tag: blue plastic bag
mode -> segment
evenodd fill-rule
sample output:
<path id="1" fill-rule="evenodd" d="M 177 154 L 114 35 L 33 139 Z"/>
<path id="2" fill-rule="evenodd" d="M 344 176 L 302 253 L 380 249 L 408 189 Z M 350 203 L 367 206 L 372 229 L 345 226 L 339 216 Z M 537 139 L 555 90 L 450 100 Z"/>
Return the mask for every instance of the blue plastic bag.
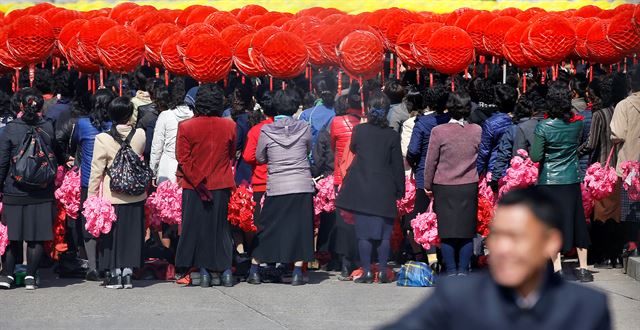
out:
<path id="1" fill-rule="evenodd" d="M 421 262 L 409 261 L 402 266 L 398 274 L 397 279 L 397 286 L 414 287 L 430 287 L 434 286 L 435 280 L 435 276 L 431 268 L 426 264 Z"/>

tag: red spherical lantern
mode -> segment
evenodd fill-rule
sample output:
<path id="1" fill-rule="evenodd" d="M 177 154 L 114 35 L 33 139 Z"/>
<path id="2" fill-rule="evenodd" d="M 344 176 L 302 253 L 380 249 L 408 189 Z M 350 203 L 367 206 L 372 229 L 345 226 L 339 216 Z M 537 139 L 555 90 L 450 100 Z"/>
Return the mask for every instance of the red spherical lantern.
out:
<path id="1" fill-rule="evenodd" d="M 244 74 L 248 76 L 258 76 L 262 75 L 266 73 L 255 66 L 250 57 L 249 52 L 254 34 L 248 34 L 239 39 L 236 45 L 233 50 L 233 61 L 235 66 L 239 70 Z"/>
<path id="2" fill-rule="evenodd" d="M 304 72 L 308 62 L 309 55 L 306 47 L 303 41 L 296 35 L 290 32 L 282 32 L 275 33 L 264 44 L 261 50 L 261 61 L 264 67 L 269 74 L 276 78 L 283 79 L 289 79 L 294 78 Z"/>
<path id="3" fill-rule="evenodd" d="M 217 34 L 200 34 L 191 40 L 185 51 L 184 63 L 190 76 L 201 82 L 215 82 L 226 78 L 230 70 L 232 62 L 232 53 L 229 47 L 223 39 Z"/>
<path id="4" fill-rule="evenodd" d="M 85 53 L 81 48 L 76 35 L 73 35 L 70 39 L 65 46 L 65 52 L 67 60 L 71 66 L 80 72 L 88 73 L 90 74 L 99 72 L 100 68 L 97 64 L 89 60 Z"/>
<path id="5" fill-rule="evenodd" d="M 446 26 L 439 29 L 432 34 L 429 41 L 429 49 L 428 49 L 430 61 L 434 69 L 445 74 L 455 74 L 464 70 L 473 62 L 475 55 L 472 38 L 463 30 L 459 28 L 451 26 Z"/>
<path id="6" fill-rule="evenodd" d="M 574 14 L 574 16 L 579 17 L 587 18 L 592 17 L 594 17 L 598 15 L 602 12 L 602 9 L 596 6 L 592 5 L 587 5 L 578 9 Z"/>
<path id="7" fill-rule="evenodd" d="M 522 13 L 522 10 L 517 8 L 511 7 L 507 8 L 506 8 L 501 11 L 500 11 L 499 15 L 502 16 L 508 16 L 513 17 L 515 18 L 518 14 Z"/>
<path id="8" fill-rule="evenodd" d="M 7 13 L 4 18 L 3 21 L 4 26 L 7 26 L 11 24 L 16 20 L 21 17 L 27 15 L 28 13 L 26 9 L 14 9 Z"/>
<path id="9" fill-rule="evenodd" d="M 484 47 L 490 55 L 498 57 L 504 57 L 503 50 L 504 39 L 508 30 L 519 23 L 519 20 L 511 16 L 500 16 L 491 21 L 486 27 L 483 34 L 483 39 Z"/>
<path id="10" fill-rule="evenodd" d="M 119 16 L 128 11 L 139 6 L 139 5 L 133 2 L 124 2 L 118 4 L 112 8 L 110 12 L 108 17 L 114 19 L 114 20 L 118 18 Z"/>
<path id="11" fill-rule="evenodd" d="M 523 32 L 520 38 L 520 45 L 524 54 L 531 66 L 541 68 L 552 66 L 554 63 L 552 61 L 548 61 L 539 56 L 535 51 L 531 45 L 529 41 L 529 35 L 531 27 L 530 23 Z"/>
<path id="12" fill-rule="evenodd" d="M 81 13 L 77 11 L 71 10 L 63 10 L 56 13 L 49 21 L 52 26 L 53 31 L 56 38 L 58 38 L 62 29 L 70 22 L 81 18 Z"/>
<path id="13" fill-rule="evenodd" d="M 527 68 L 531 66 L 526 57 L 522 49 L 520 41 L 522 35 L 528 26 L 528 22 L 522 22 L 517 24 L 507 31 L 505 35 L 503 47 L 502 51 L 504 56 L 509 62 L 518 67 L 523 68 Z"/>
<path id="14" fill-rule="evenodd" d="M 589 55 L 589 51 L 586 45 L 587 39 L 587 35 L 589 31 L 594 24 L 600 20 L 594 17 L 590 17 L 584 19 L 576 24 L 576 45 L 574 49 L 574 54 L 583 59 L 587 59 Z"/>
<path id="15" fill-rule="evenodd" d="M 105 32 L 100 38 L 97 45 L 97 50 L 101 63 L 108 69 L 115 72 L 124 73 L 133 71 L 141 62 L 144 55 L 144 43 L 136 31 L 130 28 L 122 26 L 115 26 Z"/>
<path id="16" fill-rule="evenodd" d="M 161 23 L 151 28 L 144 36 L 143 41 L 145 45 L 146 57 L 152 64 L 159 66 L 163 65 L 161 57 L 161 52 L 162 46 L 164 42 L 167 38 L 175 33 L 180 32 L 180 28 L 176 25 L 172 23 Z"/>
<path id="17" fill-rule="evenodd" d="M 238 13 L 237 15 L 237 19 L 242 23 L 243 23 L 248 19 L 251 17 L 262 15 L 268 12 L 268 10 L 263 7 L 259 5 L 247 5 L 243 7 L 242 7 Z"/>
<path id="18" fill-rule="evenodd" d="M 153 27 L 159 24 L 166 23 L 172 23 L 170 19 L 165 15 L 160 12 L 157 11 L 153 12 L 149 12 L 135 19 L 130 25 L 141 37 L 144 37 L 147 32 Z"/>
<path id="19" fill-rule="evenodd" d="M 471 37 L 475 49 L 479 54 L 490 55 L 489 51 L 485 48 L 483 36 L 484 35 L 484 31 L 489 23 L 493 21 L 497 17 L 495 14 L 487 12 L 482 12 L 474 17 L 469 23 L 466 29 L 467 34 Z"/>
<path id="20" fill-rule="evenodd" d="M 382 41 L 373 33 L 369 31 L 357 30 L 348 34 L 342 41 L 339 46 L 337 53 L 341 67 L 351 76 L 366 79 L 374 77 L 383 69 L 384 59 L 384 47 Z"/>
<path id="21" fill-rule="evenodd" d="M 568 57 L 575 47 L 576 41 L 576 35 L 575 30 L 572 24 L 562 16 L 552 14 L 544 17 L 532 24 L 529 30 L 528 41 L 533 51 L 544 60 L 552 62 L 558 62 Z"/>
<path id="22" fill-rule="evenodd" d="M 195 36 L 202 34 L 211 34 L 218 35 L 219 31 L 212 26 L 204 23 L 196 23 L 186 27 L 180 34 L 177 45 L 177 49 L 180 55 L 184 56 L 185 51 L 188 44 Z"/>
<path id="23" fill-rule="evenodd" d="M 302 16 L 295 20 L 291 21 L 283 26 L 282 29 L 286 31 L 292 32 L 299 36 L 303 41 L 308 51 L 310 64 L 318 65 L 323 65 L 325 62 L 320 45 L 319 38 L 319 34 L 322 29 L 321 21 L 316 18 L 311 16 Z"/>
<path id="24" fill-rule="evenodd" d="M 211 25 L 219 31 L 221 31 L 230 26 L 236 25 L 240 23 L 232 13 L 222 11 L 218 11 L 211 14 L 205 19 L 204 23 Z"/>
<path id="25" fill-rule="evenodd" d="M 37 15 L 55 7 L 54 5 L 50 3 L 44 2 L 45 3 L 40 3 L 30 7 L 26 8 L 28 16 L 29 15 Z"/>
<path id="26" fill-rule="evenodd" d="M 190 14 L 197 9 L 204 6 L 196 4 L 195 5 L 191 5 L 185 8 L 176 19 L 176 24 L 181 27 L 185 27 L 187 24 L 187 20 Z"/>
<path id="27" fill-rule="evenodd" d="M 412 42 L 412 52 L 413 56 L 417 61 L 421 65 L 426 68 L 433 68 L 429 58 L 429 41 L 433 33 L 445 25 L 441 23 L 433 22 L 431 23 L 426 23 L 417 28 L 413 37 Z"/>
<path id="28" fill-rule="evenodd" d="M 532 18 L 542 13 L 546 13 L 546 10 L 543 9 L 538 7 L 531 7 L 516 16 L 516 18 L 523 22 L 527 22 Z"/>
<path id="29" fill-rule="evenodd" d="M 318 37 L 321 51 L 326 64 L 339 64 L 338 58 L 336 52 L 337 47 L 343 39 L 347 35 L 352 31 L 348 25 L 342 24 L 337 24 L 335 25 L 323 26 L 323 28 L 318 31 L 321 34 Z"/>
<path id="30" fill-rule="evenodd" d="M 388 13 L 383 19 L 381 26 L 382 32 L 385 38 L 384 41 L 386 41 L 386 47 L 391 50 L 395 48 L 395 46 L 398 37 L 405 27 L 411 24 L 418 23 L 423 23 L 424 21 L 420 16 L 412 12 L 405 10 L 400 10 L 394 12 Z"/>
<path id="31" fill-rule="evenodd" d="M 140 6 L 132 9 L 126 12 L 126 13 L 118 22 L 123 25 L 129 26 L 135 20 L 145 15 L 150 13 L 154 13 L 159 14 L 158 10 L 154 7 L 150 5 L 146 5 L 144 6 Z"/>
<path id="32" fill-rule="evenodd" d="M 255 67 L 260 71 L 265 72 L 266 70 L 262 64 L 261 59 L 261 50 L 264 44 L 271 36 L 281 31 L 281 29 L 273 26 L 268 26 L 256 32 L 253 36 L 250 47 L 248 53 Z"/>
<path id="33" fill-rule="evenodd" d="M 272 25 L 272 23 L 279 19 L 283 17 L 285 17 L 284 14 L 277 12 L 269 12 L 264 14 L 256 21 L 255 28 L 259 30 L 260 29 L 264 27 Z"/>
<path id="34" fill-rule="evenodd" d="M 187 70 L 182 59 L 182 57 L 177 50 L 177 43 L 180 36 L 182 32 L 176 32 L 165 39 L 162 45 L 161 50 L 161 57 L 162 63 L 166 69 L 175 74 L 180 75 L 187 75 Z"/>
<path id="35" fill-rule="evenodd" d="M 61 30 L 58 36 L 57 43 L 58 48 L 62 54 L 66 57 L 65 48 L 71 38 L 76 36 L 81 28 L 87 21 L 86 19 L 76 19 L 66 24 Z"/>
<path id="36" fill-rule="evenodd" d="M 475 10 L 469 10 L 459 15 L 456 21 L 452 26 L 455 26 L 460 28 L 464 30 L 466 30 L 471 20 L 477 16 L 480 12 L 481 11 Z"/>
<path id="37" fill-rule="evenodd" d="M 412 43 L 415 32 L 422 24 L 418 23 L 414 23 L 409 25 L 403 29 L 396 39 L 395 52 L 399 59 L 404 63 L 410 67 L 415 68 L 419 67 L 420 65 L 413 55 L 412 50 Z"/>
<path id="38" fill-rule="evenodd" d="M 24 64 L 17 60 L 10 52 L 7 46 L 7 37 L 8 39 L 7 28 L 9 27 L 4 27 L 0 29 L 0 65 L 7 67 L 14 68 L 14 69 L 21 68 Z"/>
<path id="39" fill-rule="evenodd" d="M 217 9 L 209 6 L 201 6 L 193 9 L 189 14 L 186 21 L 186 26 L 189 26 L 193 24 L 199 23 L 203 23 L 209 15 L 218 11 Z"/>
<path id="40" fill-rule="evenodd" d="M 19 61 L 25 64 L 32 64 L 40 62 L 46 59 L 51 53 L 55 42 L 55 38 L 51 24 L 41 17 L 34 15 L 28 15 L 18 18 L 13 24 L 9 26 L 7 32 L 8 36 L 7 41 L 7 46 L 12 55 Z"/>
<path id="41" fill-rule="evenodd" d="M 80 48 L 86 53 L 87 58 L 93 62 L 98 63 L 99 61 L 97 50 L 96 48 L 98 41 L 104 32 L 119 24 L 111 19 L 104 17 L 98 17 L 89 20 L 81 27 L 78 33 L 78 40 L 80 44 Z"/>
<path id="42" fill-rule="evenodd" d="M 605 64 L 612 64 L 618 62 L 623 56 L 617 48 L 607 39 L 606 34 L 610 22 L 601 20 L 592 25 L 587 34 L 586 46 L 589 52 L 589 61 Z"/>
<path id="43" fill-rule="evenodd" d="M 220 36 L 225 40 L 231 49 L 234 49 L 240 39 L 248 34 L 252 34 L 256 32 L 254 28 L 248 25 L 242 24 L 235 24 L 225 28 L 220 32 Z"/>
<path id="44" fill-rule="evenodd" d="M 615 16 L 608 25 L 607 38 L 622 54 L 630 54 L 638 51 L 640 44 L 640 36 L 634 28 L 632 20 L 633 16 L 633 11 L 624 11 Z"/>

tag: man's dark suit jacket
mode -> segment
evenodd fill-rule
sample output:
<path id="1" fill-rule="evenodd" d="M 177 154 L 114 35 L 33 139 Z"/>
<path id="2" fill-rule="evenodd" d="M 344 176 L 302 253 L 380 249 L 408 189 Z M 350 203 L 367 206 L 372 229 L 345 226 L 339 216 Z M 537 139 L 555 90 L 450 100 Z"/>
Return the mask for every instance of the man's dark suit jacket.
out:
<path id="1" fill-rule="evenodd" d="M 498 286 L 487 271 L 486 273 L 466 277 L 446 278 L 439 282 L 432 296 L 427 299 L 396 323 L 385 327 L 385 329 L 457 329 L 472 330 L 487 329 L 496 330 L 503 329 L 516 330 L 520 329 L 567 330 L 573 329 L 580 330 L 611 329 L 611 320 L 605 295 L 587 287 L 567 282 L 550 273 L 540 291 L 539 301 L 530 309 L 521 309 L 516 302 L 514 291 Z"/>

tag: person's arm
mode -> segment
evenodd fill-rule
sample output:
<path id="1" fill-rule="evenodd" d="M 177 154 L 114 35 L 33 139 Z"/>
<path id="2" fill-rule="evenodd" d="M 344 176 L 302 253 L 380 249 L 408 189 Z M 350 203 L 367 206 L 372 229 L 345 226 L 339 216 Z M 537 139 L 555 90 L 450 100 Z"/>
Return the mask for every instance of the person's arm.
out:
<path id="1" fill-rule="evenodd" d="M 618 104 L 615 109 L 612 118 L 610 125 L 611 131 L 612 133 L 611 138 L 614 143 L 621 143 L 625 142 L 626 137 L 629 124 L 625 107 L 626 105 L 624 101 Z"/>
<path id="2" fill-rule="evenodd" d="M 505 131 L 498 144 L 496 161 L 492 170 L 492 182 L 497 183 L 504 176 L 505 172 L 510 165 L 510 161 L 514 155 L 512 152 L 513 148 L 513 143 L 514 133 L 518 126 L 513 126 L 506 131 Z"/>
<path id="3" fill-rule="evenodd" d="M 477 168 L 479 176 L 480 175 L 487 173 L 491 152 L 491 143 L 493 139 L 493 130 L 491 129 L 488 121 L 485 121 L 482 127 L 481 141 L 478 153 L 477 162 Z"/>
<path id="4" fill-rule="evenodd" d="M 415 169 L 420 160 L 421 150 L 420 146 L 422 141 L 424 137 L 424 131 L 420 125 L 417 121 L 413 130 L 411 136 L 408 146 L 407 145 L 406 159 L 410 166 Z"/>
<path id="5" fill-rule="evenodd" d="M 424 186 L 425 190 L 431 190 L 437 166 L 438 166 L 440 154 L 441 143 L 439 134 L 439 130 L 434 128 L 431 133 L 428 149 L 426 157 L 424 175 Z"/>
<path id="6" fill-rule="evenodd" d="M 161 158 L 163 152 L 166 139 L 166 125 L 167 115 L 160 114 L 157 121 L 152 140 L 150 153 L 149 160 L 149 165 L 153 172 L 156 177 L 158 173 L 159 162 Z"/>
<path id="7" fill-rule="evenodd" d="M 194 186 L 194 188 L 204 181 L 205 177 L 201 172 L 197 170 L 196 162 L 197 162 L 192 154 L 191 143 L 187 134 L 183 126 L 179 124 L 176 142 L 176 158 L 182 171 L 183 175 L 187 177 L 190 184 Z"/>
<path id="8" fill-rule="evenodd" d="M 336 120 L 338 120 L 338 117 L 333 117 L 335 118 L 331 121 L 330 128 L 330 147 L 332 151 L 336 152 L 337 139 L 337 135 L 335 133 L 336 129 L 337 131 L 337 127 L 335 124 Z"/>
<path id="9" fill-rule="evenodd" d="M 243 158 L 246 163 L 252 166 L 257 166 L 256 155 L 256 150 L 259 134 L 255 134 L 253 127 L 249 132 L 247 136 L 247 142 L 245 148 L 243 152 Z"/>
<path id="10" fill-rule="evenodd" d="M 584 155 L 589 154 L 600 144 L 600 139 L 603 138 L 601 133 L 606 131 L 604 125 L 604 118 L 602 118 L 601 113 L 598 112 L 593 114 L 591 124 L 588 135 L 588 139 L 579 147 L 579 152 L 580 156 Z M 609 152 L 607 151 L 599 150 L 602 152 Z"/>
<path id="11" fill-rule="evenodd" d="M 264 134 L 261 130 L 258 140 L 255 153 L 255 156 L 257 164 L 266 164 L 268 160 L 267 153 L 267 140 L 268 138 L 266 134 Z"/>
<path id="12" fill-rule="evenodd" d="M 396 188 L 396 198 L 401 199 L 405 194 L 405 184 L 404 165 L 401 147 L 400 134 L 393 134 L 393 140 L 391 144 L 391 168 Z"/>
<path id="13" fill-rule="evenodd" d="M 0 135 L 0 191 L 2 191 L 7 176 L 9 172 L 10 165 L 10 161 L 12 156 L 12 143 L 10 138 L 13 133 L 10 126 L 6 126 L 2 128 L 2 132 Z"/>
<path id="14" fill-rule="evenodd" d="M 532 146 L 529 154 L 530 158 L 533 162 L 541 162 L 544 158 L 544 152 L 546 141 L 543 128 L 543 121 L 536 126 L 534 134 L 534 142 Z"/>
<path id="15" fill-rule="evenodd" d="M 237 127 L 235 124 L 233 127 L 232 125 L 232 130 L 230 139 L 229 150 L 229 158 L 230 160 L 235 162 L 237 158 L 236 157 L 237 153 L 236 152 L 236 148 L 238 139 L 237 132 Z"/>
<path id="16" fill-rule="evenodd" d="M 91 163 L 91 169 L 88 187 L 88 195 L 90 196 L 98 194 L 99 189 L 104 177 L 108 161 L 108 158 L 106 146 L 104 139 L 111 139 L 111 137 L 101 134 L 99 134 L 95 140 L 92 160 Z M 109 189 L 109 187 L 105 187 L 105 189 Z"/>
<path id="17" fill-rule="evenodd" d="M 512 150 L 512 154 L 516 154 L 518 149 L 522 149 L 528 152 L 529 152 L 530 147 L 528 144 L 528 142 L 523 130 L 519 125 L 516 125 L 515 128 L 514 133 Z"/>

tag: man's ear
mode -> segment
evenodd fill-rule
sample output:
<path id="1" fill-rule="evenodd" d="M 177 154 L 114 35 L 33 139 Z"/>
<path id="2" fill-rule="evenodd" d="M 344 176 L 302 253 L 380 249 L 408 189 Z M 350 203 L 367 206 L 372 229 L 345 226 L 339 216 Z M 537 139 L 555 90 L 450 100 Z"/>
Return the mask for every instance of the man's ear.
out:
<path id="1" fill-rule="evenodd" d="M 544 246 L 544 252 L 549 258 L 556 256 L 561 249 L 563 244 L 562 233 L 557 229 L 548 229 L 547 233 L 547 237 Z"/>

